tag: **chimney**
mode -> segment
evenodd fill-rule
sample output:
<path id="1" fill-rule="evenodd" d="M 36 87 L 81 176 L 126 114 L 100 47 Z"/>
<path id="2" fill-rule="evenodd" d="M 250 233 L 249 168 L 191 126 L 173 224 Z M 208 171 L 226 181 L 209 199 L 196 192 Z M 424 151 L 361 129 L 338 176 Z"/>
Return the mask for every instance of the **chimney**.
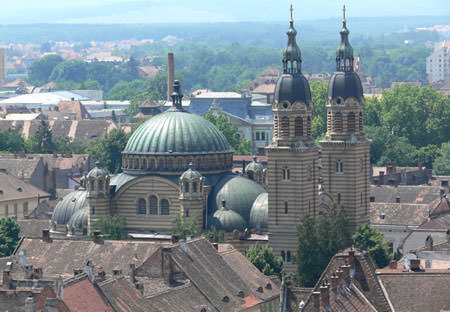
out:
<path id="1" fill-rule="evenodd" d="M 63 280 L 60 274 L 59 276 L 58 274 L 57 279 L 55 285 L 55 289 L 57 298 L 61 300 L 64 300 L 64 285 Z"/>
<path id="2" fill-rule="evenodd" d="M 396 196 L 396 203 L 400 203 L 400 196 Z"/>
<path id="3" fill-rule="evenodd" d="M 343 273 L 342 274 L 342 279 L 347 283 L 351 282 L 350 281 L 350 266 L 348 265 L 342 265 L 341 268 Z"/>
<path id="4" fill-rule="evenodd" d="M 162 248 L 162 254 L 163 252 L 162 261 L 162 272 L 165 281 L 167 285 L 172 285 L 173 283 L 173 262 L 171 254 L 171 249 L 169 248 Z"/>
<path id="5" fill-rule="evenodd" d="M 24 268 L 24 279 L 33 279 L 33 266 L 31 265 L 26 265 Z"/>
<path id="6" fill-rule="evenodd" d="M 353 248 L 349 250 L 348 255 L 348 259 L 350 267 L 350 271 L 353 270 L 355 270 L 355 251 Z"/>
<path id="7" fill-rule="evenodd" d="M 325 306 L 329 306 L 329 289 L 328 285 L 324 284 L 325 285 L 320 286 L 320 297 L 321 303 Z"/>
<path id="8" fill-rule="evenodd" d="M 428 235 L 426 239 L 425 244 L 426 250 L 431 251 L 433 250 L 433 239 L 431 235 Z"/>
<path id="9" fill-rule="evenodd" d="M 168 53 L 168 82 L 167 97 L 167 101 L 171 101 L 171 95 L 173 91 L 174 73 L 174 57 L 173 53 Z"/>
<path id="10" fill-rule="evenodd" d="M 35 312 L 35 305 L 34 298 L 30 296 L 31 297 L 27 297 L 25 301 L 25 312 Z"/>
<path id="11" fill-rule="evenodd" d="M 410 269 L 413 271 L 420 271 L 420 259 L 410 259 Z"/>
<path id="12" fill-rule="evenodd" d="M 2 275 L 3 286 L 4 286 L 8 289 L 12 288 L 11 287 L 11 278 L 10 271 L 8 270 L 3 270 Z"/>
<path id="13" fill-rule="evenodd" d="M 135 265 L 134 263 L 130 263 L 129 266 L 130 270 L 129 275 L 130 275 L 130 279 L 132 283 L 136 283 L 136 277 L 135 279 L 136 271 Z"/>
<path id="14" fill-rule="evenodd" d="M 93 264 L 89 259 L 86 264 L 84 272 L 88 275 L 89 279 L 92 283 L 95 281 L 94 270 L 94 266 Z"/>
<path id="15" fill-rule="evenodd" d="M 58 312 L 58 310 L 57 306 L 58 302 L 56 298 L 46 298 L 45 305 L 45 312 Z"/>
<path id="16" fill-rule="evenodd" d="M 321 293 L 317 291 L 314 291 L 312 294 L 312 299 L 314 308 L 313 311 L 316 312 L 320 312 L 320 297 Z"/>
<path id="17" fill-rule="evenodd" d="M 331 291 L 336 292 L 339 282 L 339 276 L 336 274 L 332 274 L 331 278 L 330 276 L 330 281 Z"/>
<path id="18" fill-rule="evenodd" d="M 99 244 L 103 244 L 103 236 L 102 236 L 100 231 L 98 230 L 96 230 L 92 233 L 94 234 L 93 241 L 94 243 Z"/>
<path id="19" fill-rule="evenodd" d="M 389 268 L 393 270 L 397 269 L 397 261 L 395 260 L 391 260 L 389 264 Z"/>
<path id="20" fill-rule="evenodd" d="M 42 268 L 35 268 L 33 272 L 33 278 L 36 279 L 42 279 L 43 275 L 43 271 Z"/>
<path id="21" fill-rule="evenodd" d="M 43 229 L 42 232 L 42 241 L 47 242 L 51 241 L 50 240 L 50 233 L 49 229 Z"/>

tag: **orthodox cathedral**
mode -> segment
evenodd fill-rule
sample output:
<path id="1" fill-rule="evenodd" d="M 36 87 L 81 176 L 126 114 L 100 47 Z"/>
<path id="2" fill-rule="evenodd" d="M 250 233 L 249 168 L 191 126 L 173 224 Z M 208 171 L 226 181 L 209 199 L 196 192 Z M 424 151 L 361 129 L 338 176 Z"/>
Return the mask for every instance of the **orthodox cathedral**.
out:
<path id="1" fill-rule="evenodd" d="M 175 81 L 172 96 L 173 108 L 151 118 L 134 131 L 122 153 L 122 173 L 111 177 L 98 165 L 83 177 L 80 188 L 64 197 L 56 206 L 51 219 L 52 232 L 61 235 L 85 235 L 92 231 L 94 222 L 101 216 L 112 215 L 125 217 L 127 232 L 170 233 L 175 218 L 180 214 L 187 218 L 198 218 L 199 226 L 207 230 L 213 226 L 228 233 L 239 231 L 268 233 L 269 243 L 275 254 L 284 258 L 287 271 L 295 270 L 295 252 L 297 247 L 296 226 L 303 214 L 318 215 L 335 203 L 342 204 L 351 227 L 368 221 L 368 208 L 370 164 L 369 160 L 370 142 L 363 132 L 363 119 L 364 101 L 361 81 L 354 69 L 353 49 L 349 42 L 344 8 L 343 26 L 340 32 L 341 40 L 336 52 L 336 71 L 329 82 L 327 107 L 327 132 L 319 147 L 313 140 L 311 130 L 313 106 L 309 83 L 302 73 L 302 52 L 297 44 L 291 6 L 291 15 L 287 45 L 283 52 L 283 73 L 277 83 L 272 106 L 274 117 L 274 138 L 266 149 L 268 164 L 267 170 L 255 160 L 247 165 L 244 175 L 232 174 L 233 153 L 224 135 L 211 123 L 198 115 L 185 111 L 181 106 L 182 95 L 179 82 Z"/>

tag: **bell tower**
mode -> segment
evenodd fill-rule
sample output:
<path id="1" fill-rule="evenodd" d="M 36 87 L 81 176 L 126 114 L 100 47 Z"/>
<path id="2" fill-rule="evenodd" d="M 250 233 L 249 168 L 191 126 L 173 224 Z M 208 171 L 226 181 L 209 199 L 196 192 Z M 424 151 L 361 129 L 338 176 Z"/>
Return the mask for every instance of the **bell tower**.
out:
<path id="1" fill-rule="evenodd" d="M 93 228 L 95 221 L 99 219 L 99 217 L 103 216 L 110 215 L 110 176 L 101 168 L 99 163 L 97 161 L 96 167 L 91 170 L 87 175 L 85 179 L 86 184 L 87 188 L 88 210 L 89 210 L 88 217 L 88 235 L 94 230 Z"/>
<path id="2" fill-rule="evenodd" d="M 324 188 L 331 194 L 335 202 L 342 205 L 349 223 L 352 228 L 369 221 L 369 188 L 370 160 L 369 156 L 370 150 L 370 142 L 366 137 L 363 131 L 364 100 L 362 85 L 358 74 L 354 72 L 354 64 L 353 49 L 349 42 L 349 31 L 346 26 L 345 7 L 344 5 L 343 25 L 340 32 L 341 40 L 336 52 L 336 71 L 332 76 L 329 83 L 327 104 L 327 131 L 324 139 L 320 142 L 322 154 L 322 179 Z"/>
<path id="3" fill-rule="evenodd" d="M 268 158 L 267 183 L 269 210 L 268 222 L 269 232 L 269 245 L 273 248 L 275 256 L 281 256 L 284 260 L 284 268 L 289 272 L 294 272 L 296 268 L 294 260 L 298 244 L 296 227 L 301 217 L 306 214 L 315 215 L 316 213 L 318 176 L 317 172 L 318 160 L 318 149 L 313 140 L 311 134 L 312 111 L 313 107 L 309 83 L 302 73 L 301 69 L 302 61 L 300 49 L 296 42 L 297 31 L 295 31 L 291 5 L 291 14 L 290 25 L 287 32 L 288 42 L 283 52 L 283 73 L 277 82 L 272 108 L 274 116 L 274 134 L 272 142 L 266 149 Z"/>

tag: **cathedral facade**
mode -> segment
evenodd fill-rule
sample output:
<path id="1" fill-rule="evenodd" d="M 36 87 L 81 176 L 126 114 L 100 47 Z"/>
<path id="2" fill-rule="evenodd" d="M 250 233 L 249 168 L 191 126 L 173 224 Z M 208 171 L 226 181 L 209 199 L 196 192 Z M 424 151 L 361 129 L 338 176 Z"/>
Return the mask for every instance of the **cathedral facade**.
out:
<path id="1" fill-rule="evenodd" d="M 363 131 L 364 97 L 360 79 L 354 69 L 353 50 L 348 40 L 349 32 L 346 26 L 345 13 L 341 32 L 341 41 L 336 52 L 336 70 L 329 83 L 327 107 L 327 133 L 318 146 L 312 136 L 313 105 L 309 83 L 302 72 L 302 54 L 297 42 L 291 7 L 291 21 L 287 32 L 288 42 L 282 58 L 283 73 L 277 81 L 272 107 L 274 118 L 273 140 L 267 148 L 268 168 L 264 168 L 256 159 L 246 167 L 244 175 L 232 174 L 233 153 L 227 140 L 218 128 L 200 116 L 186 111 L 181 106 L 182 95 L 178 81 L 174 81 L 173 107 L 149 119 L 134 131 L 122 153 L 122 173 L 112 177 L 97 165 L 82 179 L 80 188 L 64 197 L 57 205 L 52 215 L 51 224 L 53 233 L 61 235 L 85 235 L 94 230 L 95 222 L 103 216 L 121 216 L 126 220 L 126 232 L 143 233 L 170 234 L 175 219 L 180 215 L 186 218 L 197 218 L 199 228 L 208 229 L 215 228 L 229 233 L 266 233 L 275 255 L 283 258 L 286 271 L 296 271 L 295 259 L 298 242 L 297 226 L 304 215 L 317 216 L 338 203 L 343 206 L 351 228 L 368 221 L 369 174 L 370 166 L 369 158 L 370 144 Z"/>

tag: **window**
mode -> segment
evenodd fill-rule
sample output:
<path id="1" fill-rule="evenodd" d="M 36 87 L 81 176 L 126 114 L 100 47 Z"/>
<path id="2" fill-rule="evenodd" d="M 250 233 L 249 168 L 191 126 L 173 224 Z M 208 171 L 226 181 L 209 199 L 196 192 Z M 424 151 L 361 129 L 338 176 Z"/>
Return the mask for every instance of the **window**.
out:
<path id="1" fill-rule="evenodd" d="M 155 169 L 156 165 L 156 163 L 154 159 L 151 159 L 150 162 L 150 169 L 153 170 Z"/>
<path id="2" fill-rule="evenodd" d="M 150 215 L 158 215 L 158 200 L 156 196 L 154 195 L 153 194 L 150 198 Z"/>
<path id="3" fill-rule="evenodd" d="M 142 167 L 143 169 L 147 169 L 147 159 L 145 158 L 143 159 L 142 160 Z"/>
<path id="4" fill-rule="evenodd" d="M 260 133 L 258 132 L 256 132 L 255 135 L 257 141 L 261 140 L 260 139 Z"/>
<path id="5" fill-rule="evenodd" d="M 311 119 L 309 115 L 307 118 L 307 130 L 306 128 L 307 132 L 307 135 L 308 137 L 311 136 Z"/>
<path id="6" fill-rule="evenodd" d="M 285 252 L 283 249 L 281 252 L 281 256 L 284 262 L 286 260 L 285 257 Z"/>
<path id="7" fill-rule="evenodd" d="M 356 125 L 355 114 L 352 112 L 350 112 L 347 117 L 348 118 L 347 123 L 347 132 L 355 132 L 356 130 Z"/>
<path id="8" fill-rule="evenodd" d="M 18 208 L 18 205 L 16 204 L 14 204 L 14 216 L 18 217 L 17 216 Z"/>
<path id="9" fill-rule="evenodd" d="M 26 215 L 28 215 L 28 202 L 24 202 L 23 205 L 23 213 L 24 217 Z"/>
<path id="10" fill-rule="evenodd" d="M 173 168 L 173 159 L 169 158 L 167 162 L 167 168 L 168 170 L 172 170 Z"/>
<path id="11" fill-rule="evenodd" d="M 265 132 L 261 132 L 261 140 L 265 140 L 266 133 Z"/>
<path id="12" fill-rule="evenodd" d="M 161 215 L 170 215 L 169 205 L 169 201 L 167 199 L 163 199 L 162 201 L 161 199 Z"/>
<path id="13" fill-rule="evenodd" d="M 193 191 L 194 193 L 197 192 L 197 182 L 193 182 Z"/>
<path id="14" fill-rule="evenodd" d="M 331 132 L 332 130 L 331 114 L 331 112 L 328 112 L 327 115 L 327 132 Z"/>
<path id="15" fill-rule="evenodd" d="M 178 169 L 182 169 L 183 167 L 183 161 L 180 157 L 180 159 L 178 159 Z"/>
<path id="16" fill-rule="evenodd" d="M 95 215 L 95 206 L 92 206 L 92 215 Z"/>
<path id="17" fill-rule="evenodd" d="M 336 172 L 339 173 L 343 173 L 343 162 L 341 160 L 337 160 L 336 163 Z"/>
<path id="18" fill-rule="evenodd" d="M 300 117 L 296 117 L 295 120 L 295 136 L 298 137 L 302 137 L 303 135 L 303 119 Z"/>
<path id="19" fill-rule="evenodd" d="M 189 193 L 189 183 L 187 182 L 184 183 L 185 188 L 185 192 L 188 193 Z"/>
<path id="20" fill-rule="evenodd" d="M 287 262 L 291 262 L 291 252 L 289 251 L 287 251 L 286 256 L 287 260 L 286 258 Z"/>
<path id="21" fill-rule="evenodd" d="M 281 137 L 289 137 L 289 118 L 285 116 L 281 120 Z"/>
<path id="22" fill-rule="evenodd" d="M 185 217 L 189 217 L 189 209 L 187 209 L 189 208 L 185 209 Z"/>
<path id="23" fill-rule="evenodd" d="M 342 203 L 341 202 L 341 193 L 338 193 L 338 197 L 337 195 L 338 199 L 338 204 Z"/>
<path id="24" fill-rule="evenodd" d="M 9 209 L 7 208 L 9 208 L 7 204 L 5 206 L 5 216 L 8 216 L 9 214 Z"/>
<path id="25" fill-rule="evenodd" d="M 339 112 L 335 114 L 334 127 L 334 132 L 342 132 L 343 129 L 343 125 L 342 114 Z"/>
<path id="26" fill-rule="evenodd" d="M 103 180 L 99 180 L 98 183 L 98 190 L 99 192 L 103 192 L 104 190 L 103 184 Z"/>
<path id="27" fill-rule="evenodd" d="M 288 203 L 286 200 L 284 203 L 284 213 L 287 214 L 288 214 Z"/>
<path id="28" fill-rule="evenodd" d="M 139 198 L 138 205 L 138 214 L 146 214 L 146 200 L 141 198 L 140 200 Z"/>
<path id="29" fill-rule="evenodd" d="M 162 159 L 159 160 L 159 166 L 158 164 L 159 170 L 165 169 L 164 168 L 164 160 Z"/>
<path id="30" fill-rule="evenodd" d="M 362 132 L 363 130 L 363 115 L 361 111 L 359 114 L 359 131 Z"/>
<path id="31" fill-rule="evenodd" d="M 290 169 L 286 168 L 283 168 L 282 171 L 282 180 L 285 181 L 289 181 L 290 179 Z"/>

